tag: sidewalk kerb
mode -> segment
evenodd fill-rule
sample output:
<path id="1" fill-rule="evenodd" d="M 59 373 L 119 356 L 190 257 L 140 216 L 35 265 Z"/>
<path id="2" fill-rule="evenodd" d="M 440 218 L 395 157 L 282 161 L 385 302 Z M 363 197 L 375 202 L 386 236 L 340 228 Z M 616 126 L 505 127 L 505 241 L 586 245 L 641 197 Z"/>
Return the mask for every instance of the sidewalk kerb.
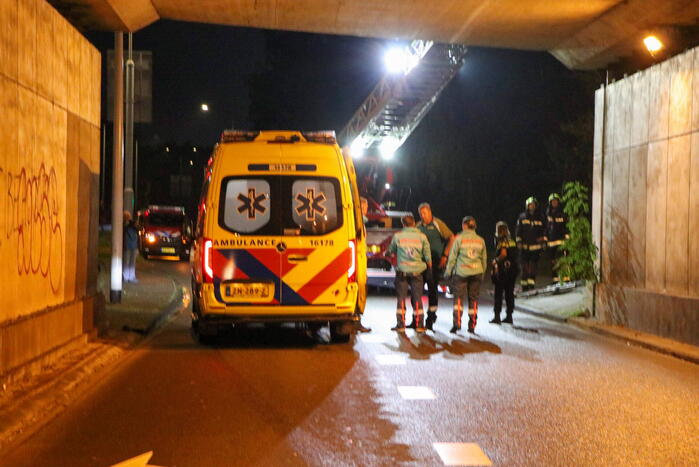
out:
<path id="1" fill-rule="evenodd" d="M 566 323 L 567 319 L 562 317 L 550 314 L 536 310 L 535 309 L 520 305 L 515 305 L 515 310 L 541 318 L 560 323 Z"/>
<path id="2" fill-rule="evenodd" d="M 641 347 L 680 359 L 699 365 L 699 352 L 695 355 L 658 344 L 652 342 L 651 339 L 659 338 L 650 334 L 646 339 L 642 332 L 631 330 L 625 332 L 617 331 L 611 327 L 600 323 L 592 322 L 588 319 L 576 317 L 572 317 L 568 319 L 568 323 L 584 329 L 592 331 L 602 335 L 629 342 Z M 680 345 L 688 345 L 690 344 L 678 343 Z"/>

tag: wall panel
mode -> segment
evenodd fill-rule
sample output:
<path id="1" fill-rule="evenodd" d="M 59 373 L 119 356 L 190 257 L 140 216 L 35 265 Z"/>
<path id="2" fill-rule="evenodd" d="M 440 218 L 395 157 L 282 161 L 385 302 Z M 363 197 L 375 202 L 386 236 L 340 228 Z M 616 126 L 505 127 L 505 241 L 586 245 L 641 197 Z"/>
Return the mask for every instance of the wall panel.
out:
<path id="1" fill-rule="evenodd" d="M 631 77 L 632 96 L 633 104 L 632 104 L 630 145 L 635 146 L 646 144 L 648 140 L 649 122 L 649 95 L 650 83 L 645 72 L 641 72 Z"/>
<path id="2" fill-rule="evenodd" d="M 609 219 L 611 239 L 610 244 L 610 265 L 612 280 L 618 284 L 627 284 L 629 280 L 628 267 L 628 239 L 629 235 L 628 214 L 629 159 L 629 149 L 623 149 L 616 152 L 612 163 L 613 179 L 611 202 L 612 207 Z"/>
<path id="3" fill-rule="evenodd" d="M 18 82 L 31 90 L 36 90 L 36 18 L 36 4 L 37 0 L 18 0 L 18 42 L 17 46 L 18 56 Z"/>
<path id="4" fill-rule="evenodd" d="M 665 288 L 666 222 L 667 178 L 667 154 L 668 146 L 667 139 L 649 144 L 648 148 L 647 179 L 647 208 L 646 231 L 646 284 L 649 289 L 658 292 L 663 292 Z"/>
<path id="5" fill-rule="evenodd" d="M 1 0 L 0 5 L 0 43 L 0 73 L 12 80 L 16 80 L 18 75 L 18 44 L 19 40 L 18 7 L 18 0 Z"/>
<path id="6" fill-rule="evenodd" d="M 689 272 L 688 293 L 692 296 L 699 296 L 699 132 L 696 132 L 691 135 L 691 148 L 690 169 L 689 204 L 688 208 L 689 216 L 689 225 L 688 229 L 689 235 L 688 245 L 689 259 Z"/>
<path id="7" fill-rule="evenodd" d="M 667 61 L 660 65 L 652 68 L 649 71 L 650 84 L 649 107 L 649 141 L 655 141 L 667 138 L 669 127 L 669 105 L 670 83 L 670 65 Z"/>
<path id="8" fill-rule="evenodd" d="M 692 54 L 684 54 L 674 58 L 671 62 L 672 73 L 670 78 L 671 80 L 670 99 L 669 118 L 669 136 L 671 137 L 688 133 L 691 128 L 691 122 L 692 116 L 691 112 L 692 102 L 692 66 L 693 58 Z"/>
<path id="9" fill-rule="evenodd" d="M 646 221 L 647 212 L 646 187 L 647 153 L 649 148 L 644 145 L 630 148 L 629 174 L 628 237 L 629 283 L 630 287 L 645 288 Z"/>
<path id="10" fill-rule="evenodd" d="M 688 263 L 689 251 L 688 246 L 690 169 L 690 135 L 670 138 L 668 152 L 667 218 L 666 283 L 667 292 L 685 296 L 688 292 Z"/>

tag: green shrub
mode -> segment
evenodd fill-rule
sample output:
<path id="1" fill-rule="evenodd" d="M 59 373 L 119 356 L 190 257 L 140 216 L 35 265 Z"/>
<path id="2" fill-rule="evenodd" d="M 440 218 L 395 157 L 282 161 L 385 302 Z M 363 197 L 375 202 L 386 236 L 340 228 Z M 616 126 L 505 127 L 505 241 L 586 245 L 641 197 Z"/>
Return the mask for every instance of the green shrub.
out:
<path id="1" fill-rule="evenodd" d="M 566 239 L 561 247 L 563 254 L 554 267 L 560 275 L 570 277 L 571 280 L 582 280 L 598 282 L 598 271 L 595 263 L 598 250 L 593 241 L 589 217 L 590 209 L 589 203 L 588 188 L 579 181 L 564 183 L 562 200 L 564 204 L 564 211 L 568 217 L 567 227 L 570 237 Z"/>

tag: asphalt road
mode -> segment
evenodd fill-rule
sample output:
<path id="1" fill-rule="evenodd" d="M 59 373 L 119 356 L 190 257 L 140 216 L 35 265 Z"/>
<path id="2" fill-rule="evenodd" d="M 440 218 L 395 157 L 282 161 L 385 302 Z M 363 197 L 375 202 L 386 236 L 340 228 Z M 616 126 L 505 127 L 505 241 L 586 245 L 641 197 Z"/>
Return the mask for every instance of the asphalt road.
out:
<path id="1" fill-rule="evenodd" d="M 327 344 L 327 333 L 311 337 L 291 327 L 252 329 L 225 337 L 214 347 L 201 347 L 190 339 L 188 313 L 181 313 L 107 374 L 94 381 L 94 387 L 78 402 L 0 461 L 2 466 L 107 466 L 153 450 L 151 464 L 163 466 L 295 465 L 444 465 L 434 443 L 470 443 L 451 447 L 475 455 L 461 465 L 490 461 L 495 465 L 615 465 L 699 465 L 699 366 L 565 326 L 517 314 L 514 326 L 488 324 L 492 311 L 487 303 L 482 304 L 476 335 L 450 335 L 450 300 L 442 299 L 436 332 L 417 337 L 411 330 L 403 338 L 388 330 L 394 321 L 395 302 L 389 295 L 370 298 L 364 321 L 375 329 L 344 345 Z M 163 263 L 156 266 L 188 283 L 186 264 Z M 428 399 L 405 399 L 403 395 Z"/>

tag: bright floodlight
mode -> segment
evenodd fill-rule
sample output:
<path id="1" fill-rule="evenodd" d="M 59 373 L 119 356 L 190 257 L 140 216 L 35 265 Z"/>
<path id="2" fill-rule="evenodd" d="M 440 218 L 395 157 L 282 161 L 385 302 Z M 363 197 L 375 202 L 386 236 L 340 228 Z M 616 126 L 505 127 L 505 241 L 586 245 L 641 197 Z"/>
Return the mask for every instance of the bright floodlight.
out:
<path id="1" fill-rule="evenodd" d="M 398 148 L 400 144 L 396 138 L 391 137 L 387 137 L 383 139 L 379 146 L 379 151 L 382 157 L 387 160 L 392 158 L 395 152 Z"/>
<path id="2" fill-rule="evenodd" d="M 350 146 L 350 153 L 352 158 L 356 158 L 358 159 L 363 157 L 365 148 L 364 147 L 364 140 L 360 137 L 356 137 Z"/>
<path id="3" fill-rule="evenodd" d="M 405 74 L 409 73 L 417 64 L 419 62 L 419 58 L 415 55 L 411 53 L 407 47 L 399 47 L 395 46 L 387 50 L 384 56 L 384 61 L 386 68 L 389 73 L 396 74 L 402 73 Z"/>
<path id="4" fill-rule="evenodd" d="M 208 104 L 204 103 L 202 104 L 201 105 L 201 110 L 205 112 L 208 112 L 209 110 Z"/>
<path id="5" fill-rule="evenodd" d="M 644 44 L 647 50 L 652 54 L 653 54 L 659 51 L 663 48 L 663 44 L 658 37 L 653 35 L 649 35 L 643 39 Z"/>

